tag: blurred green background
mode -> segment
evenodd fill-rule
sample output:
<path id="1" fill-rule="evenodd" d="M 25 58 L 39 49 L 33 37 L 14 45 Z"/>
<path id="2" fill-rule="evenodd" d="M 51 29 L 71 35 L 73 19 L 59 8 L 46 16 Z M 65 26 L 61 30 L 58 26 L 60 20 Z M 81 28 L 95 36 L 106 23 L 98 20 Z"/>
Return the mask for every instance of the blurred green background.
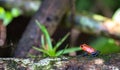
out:
<path id="1" fill-rule="evenodd" d="M 113 15 L 118 8 L 119 10 L 120 5 L 119 2 L 120 4 L 120 0 L 76 0 L 76 11 L 79 12 L 85 11 L 94 13 L 102 15 L 106 17 L 112 18 Z M 99 36 L 95 37 L 95 39 L 91 39 L 91 42 L 89 42 L 89 46 L 90 45 L 96 49 L 102 52 L 100 53 L 102 54 L 107 54 L 120 52 L 120 46 L 116 45 L 116 41 L 110 38 L 102 37 L 103 36 Z"/>

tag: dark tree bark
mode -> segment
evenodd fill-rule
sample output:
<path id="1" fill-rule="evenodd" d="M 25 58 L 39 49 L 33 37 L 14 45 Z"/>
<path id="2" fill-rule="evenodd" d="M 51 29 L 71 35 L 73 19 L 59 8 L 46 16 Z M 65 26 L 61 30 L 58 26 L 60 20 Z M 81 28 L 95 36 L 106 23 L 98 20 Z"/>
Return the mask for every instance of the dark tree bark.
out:
<path id="1" fill-rule="evenodd" d="M 39 20 L 38 21 L 46 26 L 51 36 L 54 32 L 54 31 L 58 25 L 60 21 L 64 14 L 68 11 L 69 7 L 69 0 L 43 0 L 43 2 L 39 9 L 36 13 L 35 15 L 31 20 L 21 39 L 18 44 L 17 49 L 16 47 L 14 57 L 20 57 L 24 58 L 22 57 L 27 57 L 28 52 L 29 52 L 33 51 L 31 50 L 33 45 L 40 45 L 40 41 L 41 33 L 37 25 L 36 26 L 35 20 Z"/>

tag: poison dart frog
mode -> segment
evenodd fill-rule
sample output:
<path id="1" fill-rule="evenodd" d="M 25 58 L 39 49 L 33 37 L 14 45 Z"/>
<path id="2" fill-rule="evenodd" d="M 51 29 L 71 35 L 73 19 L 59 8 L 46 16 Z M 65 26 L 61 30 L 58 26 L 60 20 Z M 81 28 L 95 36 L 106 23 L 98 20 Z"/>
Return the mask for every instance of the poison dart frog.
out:
<path id="1" fill-rule="evenodd" d="M 81 49 L 89 54 L 90 54 L 95 57 L 96 56 L 98 56 L 100 52 L 96 50 L 90 46 L 86 44 L 84 44 L 80 45 L 80 47 Z"/>

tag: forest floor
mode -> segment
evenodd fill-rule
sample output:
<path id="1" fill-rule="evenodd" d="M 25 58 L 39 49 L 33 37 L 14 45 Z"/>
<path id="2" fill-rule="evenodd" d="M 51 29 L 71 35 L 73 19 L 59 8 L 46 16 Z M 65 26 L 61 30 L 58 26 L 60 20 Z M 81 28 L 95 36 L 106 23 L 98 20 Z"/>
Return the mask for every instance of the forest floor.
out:
<path id="1" fill-rule="evenodd" d="M 81 56 L 73 57 L 69 57 L 53 58 L 24 58 L 26 59 L 20 58 L 0 58 L 0 70 L 120 70 L 120 53 L 116 53 L 118 54 L 102 55 L 96 57 L 88 56 L 84 56 L 84 57 L 80 55 Z"/>

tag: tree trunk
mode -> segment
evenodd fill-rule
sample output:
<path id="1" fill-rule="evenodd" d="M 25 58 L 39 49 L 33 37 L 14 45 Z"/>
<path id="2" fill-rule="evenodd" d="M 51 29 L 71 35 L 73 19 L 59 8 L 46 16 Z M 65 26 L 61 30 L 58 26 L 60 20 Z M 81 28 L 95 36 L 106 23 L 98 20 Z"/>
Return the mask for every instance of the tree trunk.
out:
<path id="1" fill-rule="evenodd" d="M 40 47 L 40 41 L 41 33 L 38 27 L 35 22 L 35 20 L 39 20 L 38 21 L 46 26 L 51 36 L 54 32 L 54 31 L 58 25 L 60 21 L 64 14 L 68 11 L 69 7 L 69 0 L 44 0 L 38 11 L 37 11 L 35 15 L 31 20 L 28 26 L 19 42 L 17 48 L 16 47 L 14 57 L 23 57 L 21 58 L 25 57 L 29 57 L 26 55 L 30 52 L 33 52 L 33 50 L 31 50 L 33 45 L 39 45 Z"/>

